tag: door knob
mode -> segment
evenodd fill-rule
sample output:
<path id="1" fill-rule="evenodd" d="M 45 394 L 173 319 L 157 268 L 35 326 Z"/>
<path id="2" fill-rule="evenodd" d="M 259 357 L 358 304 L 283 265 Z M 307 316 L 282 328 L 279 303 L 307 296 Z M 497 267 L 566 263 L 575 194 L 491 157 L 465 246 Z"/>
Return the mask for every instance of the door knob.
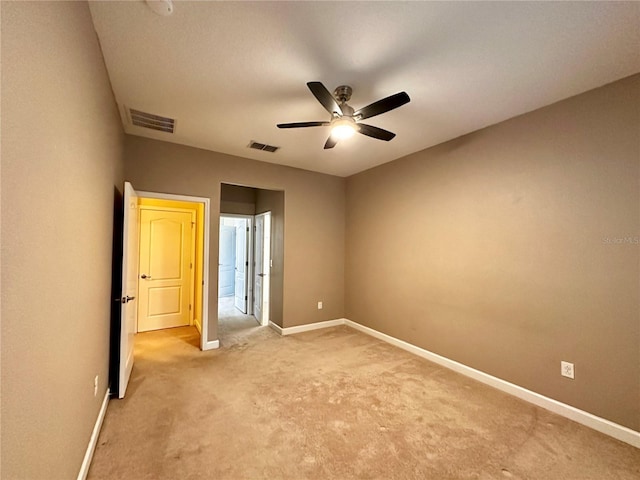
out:
<path id="1" fill-rule="evenodd" d="M 141 277 L 143 279 L 151 279 L 151 276 L 147 276 L 146 274 L 142 274 Z"/>

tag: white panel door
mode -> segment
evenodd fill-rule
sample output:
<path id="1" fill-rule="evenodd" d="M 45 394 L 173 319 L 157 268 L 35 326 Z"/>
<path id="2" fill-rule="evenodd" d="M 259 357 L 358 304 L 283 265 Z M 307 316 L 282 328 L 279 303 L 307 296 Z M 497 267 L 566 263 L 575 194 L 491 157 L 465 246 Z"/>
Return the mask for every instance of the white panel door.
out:
<path id="1" fill-rule="evenodd" d="M 193 213 L 188 211 L 149 209 L 142 208 L 140 216 L 140 274 L 138 324 L 138 332 L 190 325 L 191 319 L 191 308 L 192 250 L 192 233 L 194 221 Z"/>
<path id="2" fill-rule="evenodd" d="M 120 344 L 119 373 L 119 399 L 124 397 L 133 366 L 134 360 L 134 336 L 136 331 L 137 309 L 136 297 L 138 288 L 138 201 L 135 190 L 129 182 L 125 182 L 124 189 L 123 236 L 122 282 L 121 305 Z"/>
<path id="3" fill-rule="evenodd" d="M 247 219 L 240 219 L 236 226 L 236 254 L 235 277 L 235 307 L 244 313 L 247 313 L 247 237 Z"/>
<path id="4" fill-rule="evenodd" d="M 219 252 L 219 297 L 223 297 L 230 296 L 235 294 L 235 275 L 236 237 L 236 227 L 227 225 L 220 225 Z"/>
<path id="5" fill-rule="evenodd" d="M 253 286 L 253 310 L 255 317 L 262 326 L 268 325 L 269 319 L 270 272 L 271 262 L 271 211 L 254 216 L 254 263 Z"/>
<path id="6" fill-rule="evenodd" d="M 254 234 L 254 280 L 253 303 L 253 310 L 255 318 L 262 324 L 262 318 L 263 290 L 264 264 L 263 260 L 264 242 L 264 215 L 258 215 L 255 217 Z"/>

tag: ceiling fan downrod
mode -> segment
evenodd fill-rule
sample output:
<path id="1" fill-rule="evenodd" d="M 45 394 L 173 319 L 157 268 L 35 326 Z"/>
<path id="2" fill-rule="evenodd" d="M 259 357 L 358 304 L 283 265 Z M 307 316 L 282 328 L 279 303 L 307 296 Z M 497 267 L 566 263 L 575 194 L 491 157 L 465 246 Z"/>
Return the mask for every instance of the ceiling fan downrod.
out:
<path id="1" fill-rule="evenodd" d="M 334 97 L 338 100 L 340 104 L 340 108 L 342 111 L 342 115 L 338 115 L 338 117 L 353 117 L 354 109 L 345 102 L 350 100 L 352 93 L 352 87 L 345 85 L 337 87 L 334 91 Z"/>

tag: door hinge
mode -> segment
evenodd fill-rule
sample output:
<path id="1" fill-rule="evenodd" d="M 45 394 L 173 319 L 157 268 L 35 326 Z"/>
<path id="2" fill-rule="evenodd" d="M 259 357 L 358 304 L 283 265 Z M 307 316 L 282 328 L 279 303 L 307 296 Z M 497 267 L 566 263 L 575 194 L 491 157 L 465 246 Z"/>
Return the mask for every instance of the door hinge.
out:
<path id="1" fill-rule="evenodd" d="M 192 307 L 191 303 L 189 306 L 189 311 L 191 311 Z"/>
<path id="2" fill-rule="evenodd" d="M 195 228 L 195 222 L 191 222 L 192 229 L 194 226 Z"/>
<path id="3" fill-rule="evenodd" d="M 191 262 L 190 264 L 190 269 L 194 268 L 193 267 L 193 265 Z"/>
<path id="4" fill-rule="evenodd" d="M 249 232 L 250 228 L 249 230 L 249 227 L 246 227 L 246 231 Z"/>
<path id="5" fill-rule="evenodd" d="M 247 261 L 246 260 L 245 264 L 248 268 L 249 265 L 249 262 Z"/>
<path id="6" fill-rule="evenodd" d="M 245 296 L 245 301 L 249 300 L 248 299 L 248 296 Z"/>

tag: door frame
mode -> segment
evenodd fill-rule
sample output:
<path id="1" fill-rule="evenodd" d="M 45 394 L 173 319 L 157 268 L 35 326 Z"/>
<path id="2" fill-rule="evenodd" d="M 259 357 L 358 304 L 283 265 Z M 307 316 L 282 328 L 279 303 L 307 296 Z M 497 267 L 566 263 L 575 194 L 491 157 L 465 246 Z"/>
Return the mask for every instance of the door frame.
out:
<path id="1" fill-rule="evenodd" d="M 246 291 L 248 299 L 247 302 L 247 311 L 246 315 L 253 315 L 253 264 L 253 237 L 254 215 L 220 213 L 219 218 L 219 225 L 223 217 L 230 218 L 240 218 L 247 219 L 249 231 L 247 235 L 246 248 L 247 248 L 246 257 L 248 264 L 246 275 L 247 278 L 246 283 Z M 218 237 L 220 234 L 218 226 Z M 219 315 L 217 311 L 215 315 Z"/>
<path id="2" fill-rule="evenodd" d="M 203 273 L 202 298 L 201 340 L 200 347 L 202 351 L 219 348 L 219 340 L 208 341 L 209 303 L 209 248 L 210 226 L 210 198 L 145 191 L 137 191 L 139 197 L 188 202 L 203 204 L 204 208 L 203 243 L 203 255 L 201 268 Z"/>

